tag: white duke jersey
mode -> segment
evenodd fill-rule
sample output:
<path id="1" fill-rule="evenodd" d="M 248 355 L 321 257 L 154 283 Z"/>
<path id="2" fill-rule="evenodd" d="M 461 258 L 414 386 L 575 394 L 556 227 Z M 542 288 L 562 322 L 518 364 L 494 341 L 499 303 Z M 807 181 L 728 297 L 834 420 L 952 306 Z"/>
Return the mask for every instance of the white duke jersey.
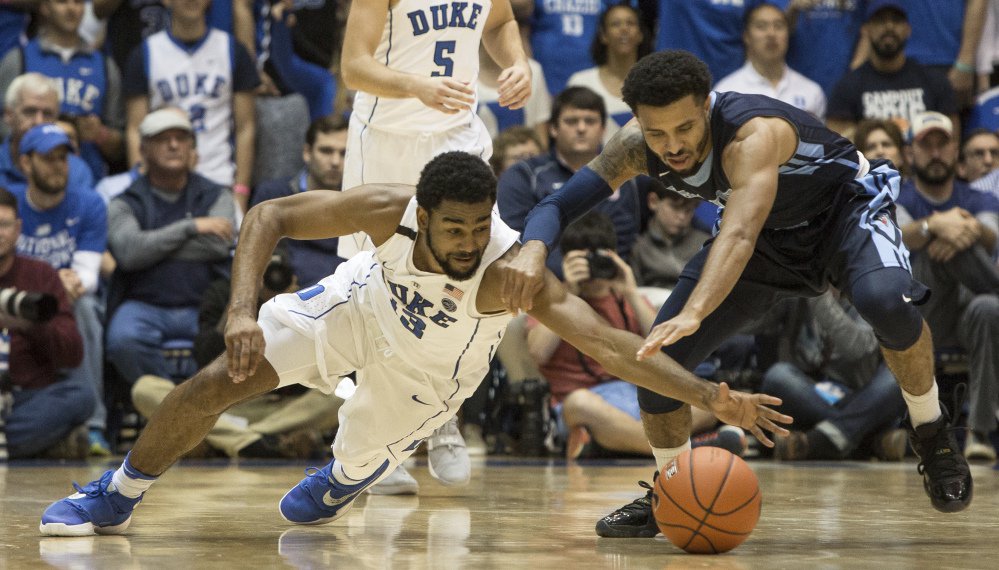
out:
<path id="1" fill-rule="evenodd" d="M 391 69 L 428 77 L 450 77 L 469 84 L 474 92 L 479 70 L 479 47 L 482 34 L 491 6 L 491 0 L 442 1 L 438 0 L 400 0 L 390 9 L 380 42 L 374 54 L 375 59 Z M 381 98 L 359 90 L 354 99 L 354 113 L 366 124 L 384 130 L 403 133 L 440 132 L 471 123 L 477 104 L 472 105 L 470 111 L 448 114 L 427 107 L 418 98 Z"/>
<path id="2" fill-rule="evenodd" d="M 215 182 L 224 185 L 232 185 L 235 169 L 233 158 L 233 72 L 235 55 L 232 37 L 224 32 L 210 28 L 208 34 L 195 48 L 189 49 L 177 43 L 163 30 L 148 37 L 144 44 L 150 99 L 150 109 L 154 110 L 166 105 L 177 106 L 187 111 L 195 131 L 199 153 L 197 172 Z"/>
<path id="3" fill-rule="evenodd" d="M 372 290 L 365 296 L 388 345 L 396 354 L 416 368 L 436 377 L 445 378 L 468 377 L 469 373 L 487 369 L 512 315 L 508 311 L 485 316 L 476 310 L 476 301 L 481 281 L 487 268 L 513 246 L 520 236 L 502 221 L 497 210 L 493 208 L 490 240 L 476 273 L 469 280 L 457 281 L 443 274 L 423 272 L 414 267 L 413 254 L 417 229 L 417 202 L 413 197 L 395 234 L 372 253 L 361 253 L 357 257 L 373 256 L 378 265 L 367 282 Z"/>

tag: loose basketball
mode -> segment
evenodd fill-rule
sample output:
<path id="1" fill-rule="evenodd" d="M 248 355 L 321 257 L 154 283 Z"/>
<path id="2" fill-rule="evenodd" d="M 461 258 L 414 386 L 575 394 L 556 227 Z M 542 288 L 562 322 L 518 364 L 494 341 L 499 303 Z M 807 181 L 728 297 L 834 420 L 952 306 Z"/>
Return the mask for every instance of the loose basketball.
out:
<path id="1" fill-rule="evenodd" d="M 742 459 L 723 449 L 712 447 L 701 447 L 683 453 L 665 467 L 658 477 L 653 496 L 653 512 L 660 530 L 673 544 L 690 553 L 707 554 L 727 552 L 740 544 L 751 534 L 760 516 L 761 496 L 756 475 Z"/>

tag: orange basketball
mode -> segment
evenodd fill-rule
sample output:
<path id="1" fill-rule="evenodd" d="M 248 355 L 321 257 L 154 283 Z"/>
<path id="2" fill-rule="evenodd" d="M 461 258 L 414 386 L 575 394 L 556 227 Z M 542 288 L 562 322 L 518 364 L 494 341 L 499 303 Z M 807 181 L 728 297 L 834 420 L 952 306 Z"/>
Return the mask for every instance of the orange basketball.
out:
<path id="1" fill-rule="evenodd" d="M 721 553 L 731 550 L 747 539 L 759 519 L 762 499 L 756 475 L 742 459 L 723 449 L 714 447 L 701 447 L 683 453 L 665 467 L 658 477 L 653 496 L 653 512 L 660 530 L 673 544 L 690 553 L 705 554 Z"/>

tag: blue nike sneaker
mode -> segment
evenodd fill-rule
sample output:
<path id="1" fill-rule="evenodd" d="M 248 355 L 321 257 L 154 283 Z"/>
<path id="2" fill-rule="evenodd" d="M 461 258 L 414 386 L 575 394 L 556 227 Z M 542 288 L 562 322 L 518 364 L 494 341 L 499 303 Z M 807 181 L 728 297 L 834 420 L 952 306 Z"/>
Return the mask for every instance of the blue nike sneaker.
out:
<path id="1" fill-rule="evenodd" d="M 134 507 L 141 501 L 142 496 L 133 499 L 123 496 L 111 487 L 114 470 L 109 470 L 98 480 L 90 483 L 82 488 L 74 482 L 73 486 L 78 492 L 50 505 L 43 513 L 39 529 L 42 534 L 53 536 L 86 536 L 96 534 L 121 534 L 128 528 Z"/>
<path id="2" fill-rule="evenodd" d="M 333 460 L 321 469 L 313 467 L 306 469 L 307 476 L 297 485 L 285 494 L 279 504 L 280 515 L 286 520 L 296 524 L 323 524 L 331 522 L 345 515 L 350 509 L 357 496 L 380 477 L 390 465 L 387 459 L 372 475 L 354 485 L 344 485 L 334 480 L 331 475 Z"/>

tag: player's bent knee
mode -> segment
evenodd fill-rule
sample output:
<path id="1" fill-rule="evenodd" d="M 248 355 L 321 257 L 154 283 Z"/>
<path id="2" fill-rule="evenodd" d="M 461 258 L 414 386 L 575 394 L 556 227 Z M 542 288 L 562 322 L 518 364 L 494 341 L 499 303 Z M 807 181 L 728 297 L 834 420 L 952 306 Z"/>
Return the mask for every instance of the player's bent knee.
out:
<path id="1" fill-rule="evenodd" d="M 644 412 L 650 414 L 663 414 L 673 412 L 678 410 L 682 407 L 684 403 L 678 400 L 666 397 L 641 387 L 638 387 L 638 400 L 640 409 Z"/>
<path id="2" fill-rule="evenodd" d="M 910 299 L 913 280 L 910 274 L 902 268 L 887 268 L 866 274 L 854 283 L 852 299 L 854 305 L 863 318 L 872 326 L 881 345 L 889 350 L 903 351 L 914 345 L 921 336 L 923 328 L 923 318 Z"/>

